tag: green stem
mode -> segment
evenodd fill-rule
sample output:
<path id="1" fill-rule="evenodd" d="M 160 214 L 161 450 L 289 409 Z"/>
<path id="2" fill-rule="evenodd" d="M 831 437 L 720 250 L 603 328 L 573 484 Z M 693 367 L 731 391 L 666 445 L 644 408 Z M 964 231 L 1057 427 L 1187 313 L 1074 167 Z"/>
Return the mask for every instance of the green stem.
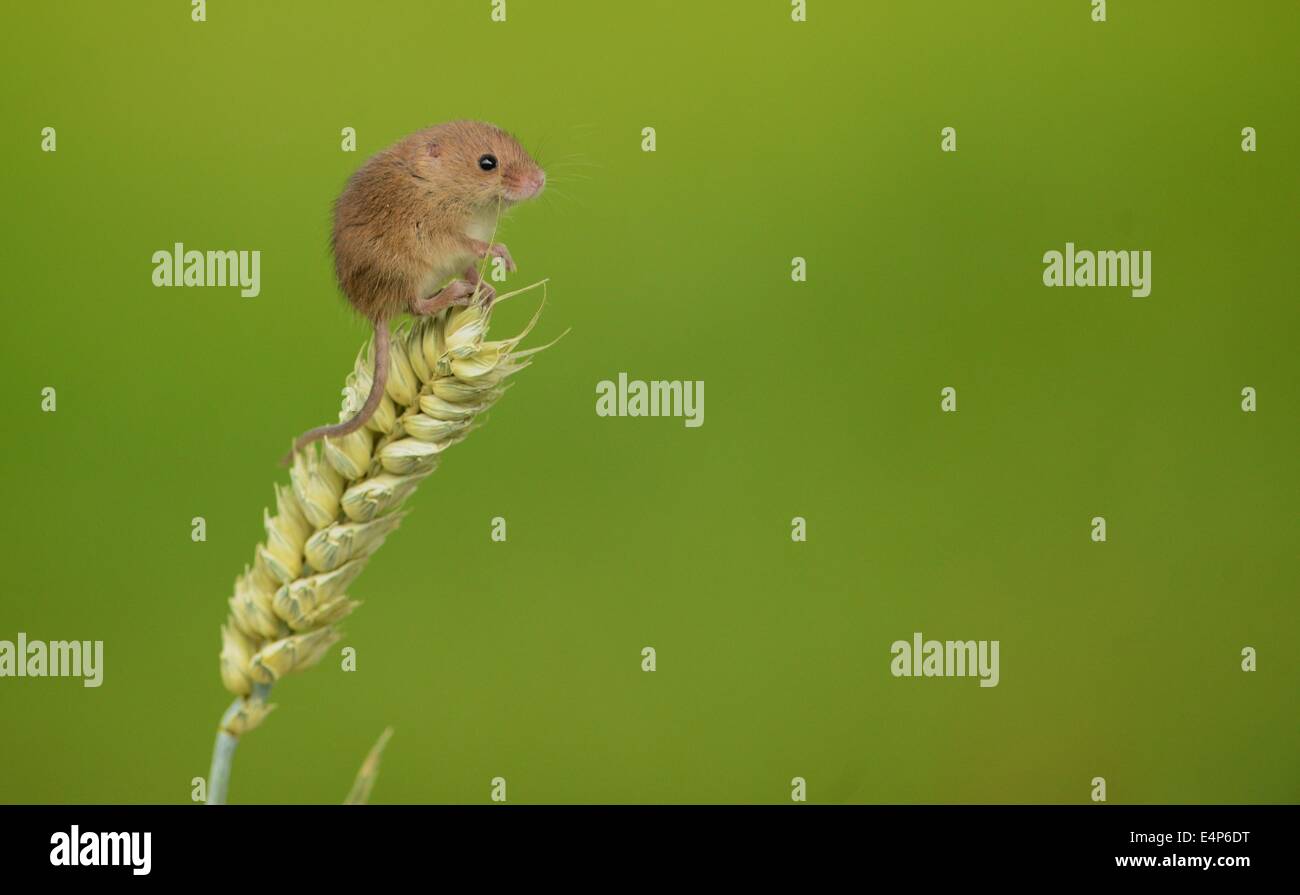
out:
<path id="1" fill-rule="evenodd" d="M 214 746 L 208 781 L 208 796 L 206 804 L 213 805 L 226 804 L 231 770 L 235 750 L 238 744 L 238 737 L 228 732 L 225 728 L 240 710 L 244 702 L 244 698 L 236 698 L 223 715 L 219 727 Z M 264 702 L 270 690 L 270 685 L 256 684 L 250 697 Z"/>

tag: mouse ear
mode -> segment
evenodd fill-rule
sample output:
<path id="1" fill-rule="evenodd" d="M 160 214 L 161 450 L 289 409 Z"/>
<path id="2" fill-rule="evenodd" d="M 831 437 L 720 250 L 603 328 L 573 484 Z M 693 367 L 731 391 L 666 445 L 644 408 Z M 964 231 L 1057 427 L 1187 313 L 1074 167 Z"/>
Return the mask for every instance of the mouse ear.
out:
<path id="1" fill-rule="evenodd" d="M 433 158 L 438 158 L 441 154 L 441 147 L 437 140 L 431 140 L 426 145 L 426 151 L 429 156 Z"/>

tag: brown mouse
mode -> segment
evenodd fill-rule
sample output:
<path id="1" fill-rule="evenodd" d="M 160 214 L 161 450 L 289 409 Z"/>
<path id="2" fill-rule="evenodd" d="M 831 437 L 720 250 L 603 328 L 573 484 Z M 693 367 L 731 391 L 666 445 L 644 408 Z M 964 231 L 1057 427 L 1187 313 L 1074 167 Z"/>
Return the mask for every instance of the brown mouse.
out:
<path id="1" fill-rule="evenodd" d="M 361 409 L 347 421 L 313 429 L 298 437 L 285 461 L 318 438 L 343 436 L 364 426 L 382 401 L 389 369 L 389 321 L 403 312 L 429 316 L 454 305 L 469 305 L 477 289 L 482 301 L 491 303 L 496 291 L 480 278 L 476 263 L 489 255 L 503 259 L 509 271 L 516 267 L 506 246 L 490 241 L 502 210 L 538 195 L 545 185 L 545 173 L 513 136 L 492 125 L 475 121 L 455 121 L 420 130 L 370 158 L 350 179 L 335 204 L 331 244 L 339 286 L 354 309 L 373 323 L 375 371 L 371 390 Z"/>

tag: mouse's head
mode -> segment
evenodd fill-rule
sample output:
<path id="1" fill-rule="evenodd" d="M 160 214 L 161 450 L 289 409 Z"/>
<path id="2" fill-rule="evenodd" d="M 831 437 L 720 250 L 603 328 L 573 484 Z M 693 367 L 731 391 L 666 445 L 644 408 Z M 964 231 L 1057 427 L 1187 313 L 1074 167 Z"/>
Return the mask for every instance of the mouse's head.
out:
<path id="1" fill-rule="evenodd" d="M 488 208 L 501 202 L 508 206 L 537 196 L 545 186 L 545 173 L 513 136 L 492 125 L 475 121 L 456 121 L 430 128 L 420 135 L 418 174 L 453 194 L 462 201 L 477 208 Z"/>

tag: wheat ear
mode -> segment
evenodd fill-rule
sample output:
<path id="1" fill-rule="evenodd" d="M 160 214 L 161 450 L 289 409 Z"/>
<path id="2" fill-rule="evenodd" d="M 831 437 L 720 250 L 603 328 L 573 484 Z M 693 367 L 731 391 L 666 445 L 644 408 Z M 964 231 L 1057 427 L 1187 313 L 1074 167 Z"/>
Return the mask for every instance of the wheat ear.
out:
<path id="1" fill-rule="evenodd" d="M 416 319 L 398 328 L 391 341 L 390 372 L 383 400 L 371 420 L 362 428 L 340 439 L 328 439 L 294 455 L 289 485 L 276 488 L 276 513 L 263 512 L 267 539 L 256 548 L 254 561 L 236 580 L 222 637 L 220 668 L 223 685 L 237 697 L 220 721 L 208 783 L 208 804 L 225 803 L 232 758 L 239 737 L 258 726 L 274 707 L 266 698 L 278 679 L 316 664 L 340 637 L 335 625 L 359 605 L 345 593 L 371 556 L 401 521 L 400 505 L 437 465 L 442 451 L 464 439 L 475 426 L 475 419 L 505 392 L 504 380 L 530 364 L 532 356 L 549 346 L 520 350 L 519 344 L 536 323 L 546 300 L 521 333 L 503 341 L 486 340 L 491 311 L 478 304 Z M 372 342 L 358 357 L 347 380 L 340 419 L 346 419 L 363 403 L 372 383 Z M 545 286 L 546 280 L 496 298 L 496 302 Z"/>

